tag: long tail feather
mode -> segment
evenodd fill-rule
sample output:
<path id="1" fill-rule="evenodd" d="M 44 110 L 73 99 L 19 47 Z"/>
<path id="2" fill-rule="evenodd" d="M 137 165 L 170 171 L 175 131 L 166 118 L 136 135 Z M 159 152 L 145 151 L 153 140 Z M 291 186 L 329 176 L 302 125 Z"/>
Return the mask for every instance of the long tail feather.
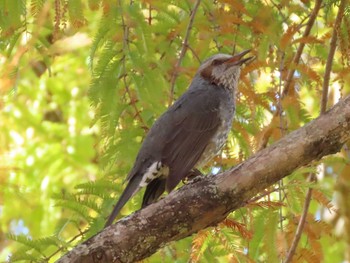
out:
<path id="1" fill-rule="evenodd" d="M 142 208 L 143 208 L 154 202 L 163 194 L 165 190 L 166 180 L 165 178 L 156 178 L 148 184 L 145 192 L 143 197 Z"/>
<path id="2" fill-rule="evenodd" d="M 138 176 L 134 176 L 128 183 L 125 189 L 119 199 L 113 210 L 108 219 L 105 225 L 105 227 L 106 227 L 112 224 L 114 220 L 126 203 L 140 188 L 139 182 L 140 184 L 140 178 L 139 180 Z"/>

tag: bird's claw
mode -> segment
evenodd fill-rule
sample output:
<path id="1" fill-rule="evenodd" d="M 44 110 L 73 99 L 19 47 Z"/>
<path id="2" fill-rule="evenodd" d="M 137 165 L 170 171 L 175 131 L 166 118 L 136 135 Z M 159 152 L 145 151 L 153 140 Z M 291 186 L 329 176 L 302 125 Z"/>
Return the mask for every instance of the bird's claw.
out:
<path id="1" fill-rule="evenodd" d="M 188 184 L 190 182 L 196 182 L 201 180 L 201 177 L 204 175 L 197 169 L 192 169 L 182 181 L 184 184 Z"/>

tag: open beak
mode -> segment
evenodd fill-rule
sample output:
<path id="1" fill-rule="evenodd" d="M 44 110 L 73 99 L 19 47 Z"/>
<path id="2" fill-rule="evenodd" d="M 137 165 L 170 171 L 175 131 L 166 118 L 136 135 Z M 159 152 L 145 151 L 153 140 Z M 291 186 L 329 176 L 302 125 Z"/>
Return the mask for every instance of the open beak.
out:
<path id="1" fill-rule="evenodd" d="M 255 56 L 247 57 L 249 58 L 243 58 L 246 54 L 250 52 L 251 51 L 250 49 L 242 52 L 233 56 L 233 57 L 229 59 L 225 62 L 223 63 L 237 65 L 242 65 L 242 64 L 252 60 L 255 59 Z"/>

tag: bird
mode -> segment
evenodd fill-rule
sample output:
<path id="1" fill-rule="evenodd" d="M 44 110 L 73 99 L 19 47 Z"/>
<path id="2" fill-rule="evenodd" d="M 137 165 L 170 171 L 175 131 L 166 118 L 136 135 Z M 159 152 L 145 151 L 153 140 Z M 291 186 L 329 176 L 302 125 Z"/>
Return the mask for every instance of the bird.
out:
<path id="1" fill-rule="evenodd" d="M 165 191 L 170 192 L 191 173 L 207 164 L 220 150 L 226 141 L 231 128 L 235 110 L 235 96 L 242 66 L 255 57 L 243 57 L 252 50 L 246 50 L 238 54 L 232 55 L 222 53 L 211 56 L 200 65 L 187 91 L 174 102 L 155 122 L 144 139 L 133 166 L 126 179 L 127 185 L 106 222 L 105 227 L 111 225 L 116 217 L 129 199 L 137 193 L 141 188 L 146 187 L 141 207 L 143 208 L 156 201 Z"/>

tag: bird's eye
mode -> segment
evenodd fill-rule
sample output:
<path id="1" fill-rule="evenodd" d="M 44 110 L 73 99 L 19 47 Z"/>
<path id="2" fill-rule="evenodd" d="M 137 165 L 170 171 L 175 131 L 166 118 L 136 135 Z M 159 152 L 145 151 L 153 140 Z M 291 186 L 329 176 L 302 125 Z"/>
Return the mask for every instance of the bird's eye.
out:
<path id="1" fill-rule="evenodd" d="M 222 61 L 218 59 L 214 59 L 212 62 L 212 65 L 216 66 L 217 65 L 221 64 L 222 62 Z"/>

